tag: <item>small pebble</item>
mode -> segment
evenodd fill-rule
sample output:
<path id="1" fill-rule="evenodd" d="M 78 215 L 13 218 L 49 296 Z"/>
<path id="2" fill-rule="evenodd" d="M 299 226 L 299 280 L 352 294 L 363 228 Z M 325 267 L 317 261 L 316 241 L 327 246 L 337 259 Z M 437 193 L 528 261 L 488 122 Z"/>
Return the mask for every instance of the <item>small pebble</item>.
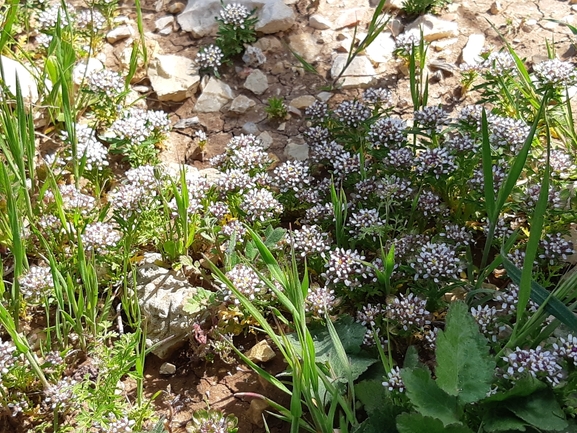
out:
<path id="1" fill-rule="evenodd" d="M 162 375 L 172 375 L 176 373 L 176 366 L 173 364 L 166 362 L 160 366 L 159 373 Z"/>

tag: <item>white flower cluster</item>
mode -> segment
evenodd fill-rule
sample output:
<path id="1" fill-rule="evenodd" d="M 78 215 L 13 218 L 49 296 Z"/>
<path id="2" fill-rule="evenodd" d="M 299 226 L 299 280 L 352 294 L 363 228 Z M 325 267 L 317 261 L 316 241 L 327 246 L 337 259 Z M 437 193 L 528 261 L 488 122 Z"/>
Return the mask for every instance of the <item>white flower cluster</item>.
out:
<path id="1" fill-rule="evenodd" d="M 283 211 L 283 207 L 279 201 L 274 196 L 271 192 L 265 189 L 252 189 L 244 194 L 240 207 L 242 211 L 246 213 L 248 220 L 252 222 L 259 221 L 263 222 L 279 215 Z"/>
<path id="2" fill-rule="evenodd" d="M 101 142 L 96 139 L 95 132 L 92 128 L 84 124 L 75 124 L 76 154 L 76 159 L 86 158 L 86 163 L 85 168 L 88 170 L 100 170 L 109 165 L 108 159 L 108 150 Z M 62 131 L 62 137 L 63 141 L 72 146 L 71 140 L 66 131 Z M 68 157 L 68 162 L 72 161 L 72 156 Z"/>
<path id="3" fill-rule="evenodd" d="M 67 26 L 69 22 L 68 20 L 74 10 L 72 6 L 68 4 L 65 5 L 65 9 L 59 4 L 51 6 L 44 10 L 39 12 L 37 17 L 38 27 L 39 30 L 52 30 L 56 25 L 58 21 L 58 17 L 60 20 L 60 26 L 63 27 Z"/>
<path id="4" fill-rule="evenodd" d="M 30 302 L 34 302 L 36 301 L 50 290 L 54 288 L 54 283 L 50 267 L 46 266 L 31 266 L 27 272 L 19 277 L 20 290 L 24 298 Z"/>
<path id="5" fill-rule="evenodd" d="M 106 19 L 102 13 L 94 8 L 89 9 L 83 9 L 76 13 L 75 20 L 76 27 L 79 29 L 87 29 L 95 31 L 101 30 L 105 29 L 106 23 Z"/>
<path id="6" fill-rule="evenodd" d="M 352 213 L 348 221 L 350 233 L 356 236 L 361 235 L 364 229 L 372 229 L 385 226 L 385 221 L 381 217 L 377 209 L 360 209 L 357 211 Z M 377 238 L 373 235 L 372 239 L 374 240 Z"/>
<path id="7" fill-rule="evenodd" d="M 569 240 L 566 240 L 560 232 L 555 234 L 547 234 L 545 238 L 540 243 L 540 247 L 543 248 L 543 252 L 539 254 L 539 258 L 548 260 L 550 265 L 554 264 L 561 261 L 567 261 L 567 257 L 575 252 L 573 243 Z"/>
<path id="8" fill-rule="evenodd" d="M 563 377 L 562 367 L 558 363 L 558 356 L 550 351 L 543 350 L 542 346 L 537 346 L 536 349 L 522 349 L 518 347 L 510 354 L 502 358 L 507 364 L 506 371 L 503 377 L 514 381 L 528 374 L 536 378 L 543 378 L 552 385 L 559 384 Z"/>
<path id="9" fill-rule="evenodd" d="M 575 67 L 572 63 L 555 59 L 551 59 L 539 63 L 534 66 L 533 69 L 538 79 L 544 84 L 548 84 L 556 86 L 571 86 L 577 84 L 577 71 Z"/>
<path id="10" fill-rule="evenodd" d="M 506 327 L 502 324 L 499 324 L 498 319 L 499 310 L 494 306 L 484 305 L 479 307 L 472 307 L 470 311 L 473 317 L 479 326 L 482 333 L 494 342 L 497 341 L 497 338 L 501 332 L 505 331 Z"/>
<path id="11" fill-rule="evenodd" d="M 457 169 L 457 165 L 455 163 L 455 157 L 448 152 L 450 151 L 446 148 L 436 147 L 438 148 L 428 148 L 419 153 L 415 161 L 416 165 L 416 169 L 419 174 L 424 174 L 426 173 L 434 175 L 438 180 L 441 175 L 450 175 Z"/>
<path id="12" fill-rule="evenodd" d="M 379 118 L 375 123 L 371 125 L 368 133 L 368 137 L 370 145 L 375 148 L 383 147 L 398 148 L 404 142 L 407 125 L 405 121 L 399 118 L 389 117 L 385 118 Z"/>
<path id="13" fill-rule="evenodd" d="M 334 290 L 324 287 L 314 287 L 310 289 L 305 300 L 305 310 L 315 316 L 323 319 L 325 315 L 329 313 L 337 306 L 337 299 Z"/>
<path id="14" fill-rule="evenodd" d="M 200 49 L 195 58 L 195 62 L 200 70 L 209 70 L 215 73 L 217 72 L 222 63 L 224 55 L 220 47 L 216 45 L 210 45 L 201 49 Z"/>
<path id="15" fill-rule="evenodd" d="M 560 337 L 557 345 L 557 343 L 553 345 L 554 348 L 559 355 L 560 356 L 568 358 L 577 366 L 577 336 L 573 336 L 571 333 L 566 338 Z"/>
<path id="16" fill-rule="evenodd" d="M 306 162 L 297 160 L 293 161 L 286 161 L 275 168 L 273 172 L 274 184 L 278 187 L 280 191 L 285 193 L 290 190 L 297 192 L 310 185 L 312 178 L 309 171 L 310 170 L 309 166 Z"/>
<path id="17" fill-rule="evenodd" d="M 359 101 L 354 100 L 352 101 L 343 101 L 334 111 L 334 113 L 337 117 L 341 121 L 348 126 L 354 128 L 358 127 L 361 123 L 368 119 L 371 115 L 371 110 L 365 105 Z"/>
<path id="18" fill-rule="evenodd" d="M 95 222 L 87 225 L 84 232 L 81 237 L 84 248 L 94 251 L 100 254 L 105 254 L 109 253 L 111 248 L 115 247 L 121 239 L 121 234 L 115 229 L 114 224 L 102 222 Z"/>
<path id="19" fill-rule="evenodd" d="M 136 108 L 132 108 L 123 112 L 120 118 L 115 121 L 110 127 L 110 132 L 117 138 L 126 140 L 136 145 L 142 143 L 156 135 L 161 135 L 167 133 L 170 129 L 170 123 L 167 113 L 160 111 L 150 111 Z"/>
<path id="20" fill-rule="evenodd" d="M 59 189 L 62 200 L 62 205 L 65 211 L 74 211 L 76 210 L 85 215 L 94 209 L 96 205 L 96 201 L 95 198 L 89 195 L 81 193 L 74 185 L 59 185 Z M 49 190 L 45 193 L 44 198 L 45 202 L 49 203 L 53 203 L 55 199 L 53 192 Z"/>
<path id="21" fill-rule="evenodd" d="M 0 382 L 1 380 L 1 375 L 6 375 L 9 371 L 16 363 L 17 358 L 14 356 L 17 349 L 14 343 L 10 341 L 2 341 L 0 338 Z"/>
<path id="22" fill-rule="evenodd" d="M 415 280 L 421 278 L 426 279 L 431 278 L 434 282 L 438 283 L 443 280 L 457 279 L 462 266 L 461 261 L 456 252 L 454 247 L 444 243 L 435 243 L 429 242 L 423 245 L 411 266 L 416 271 Z"/>
<path id="23" fill-rule="evenodd" d="M 225 6 L 223 10 L 220 11 L 220 18 L 224 24 L 231 25 L 235 27 L 242 28 L 244 29 L 246 19 L 249 17 L 250 13 L 248 9 L 245 6 L 238 3 L 233 3 Z"/>
<path id="24" fill-rule="evenodd" d="M 52 410 L 58 409 L 60 412 L 64 412 L 77 404 L 74 400 L 74 388 L 77 382 L 71 378 L 68 377 L 61 380 L 56 384 L 53 384 L 44 390 L 44 398 L 43 405 Z"/>
<path id="25" fill-rule="evenodd" d="M 385 317 L 389 320 L 394 322 L 405 331 L 411 331 L 417 329 L 423 329 L 425 326 L 430 324 L 431 313 L 426 308 L 426 300 L 416 297 L 412 292 L 406 296 L 402 294 L 394 298 L 393 302 L 387 305 L 385 309 Z"/>
<path id="26" fill-rule="evenodd" d="M 363 99 L 367 102 L 373 104 L 390 104 L 392 101 L 392 94 L 388 89 L 384 88 L 378 88 L 372 87 L 367 89 L 363 93 Z"/>
<path id="27" fill-rule="evenodd" d="M 315 254 L 324 255 L 326 251 L 330 250 L 330 241 L 329 236 L 325 231 L 324 233 L 318 225 L 303 225 L 301 229 L 290 232 L 286 239 L 286 243 L 294 249 L 296 253 L 303 257 Z"/>
<path id="28" fill-rule="evenodd" d="M 348 287 L 358 287 L 361 283 L 360 277 L 367 278 L 371 273 L 371 269 L 366 265 L 361 262 L 365 260 L 365 257 L 355 250 L 338 248 L 333 251 L 331 250 L 328 262 L 325 264 L 326 270 L 323 276 L 329 283 L 334 284 L 342 282 Z"/>
<path id="29" fill-rule="evenodd" d="M 89 73 L 87 79 L 87 85 L 92 92 L 103 94 L 110 98 L 117 98 L 125 89 L 125 81 L 121 74 L 115 71 L 108 69 L 103 69 Z"/>
<path id="30" fill-rule="evenodd" d="M 395 366 L 387 375 L 387 380 L 383 382 L 382 381 L 382 385 L 390 391 L 397 391 L 402 393 L 405 389 L 405 386 L 401 376 L 399 367 Z"/>
<path id="31" fill-rule="evenodd" d="M 234 268 L 227 272 L 226 276 L 231 282 L 236 289 L 250 300 L 253 301 L 259 297 L 267 293 L 267 288 L 253 269 L 244 264 L 237 264 Z M 225 300 L 229 301 L 231 300 L 236 304 L 240 304 L 240 302 L 223 282 L 222 287 L 225 296 Z"/>

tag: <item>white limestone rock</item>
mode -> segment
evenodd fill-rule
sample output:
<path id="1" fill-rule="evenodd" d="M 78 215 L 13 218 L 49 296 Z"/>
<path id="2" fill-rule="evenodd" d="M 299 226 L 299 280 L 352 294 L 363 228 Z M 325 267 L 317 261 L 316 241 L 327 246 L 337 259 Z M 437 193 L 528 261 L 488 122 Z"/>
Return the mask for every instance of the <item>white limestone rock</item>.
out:
<path id="1" fill-rule="evenodd" d="M 134 36 L 134 31 L 131 25 L 121 25 L 109 31 L 106 35 L 106 39 L 108 43 L 113 44 L 122 40 L 130 38 Z"/>
<path id="2" fill-rule="evenodd" d="M 315 97 L 311 95 L 304 95 L 295 98 L 290 101 L 289 105 L 296 108 L 300 110 L 304 110 L 305 109 L 311 105 L 316 101 Z"/>
<path id="3" fill-rule="evenodd" d="M 166 15 L 159 18 L 155 20 L 155 31 L 159 32 L 164 29 L 167 28 L 171 28 L 174 22 L 174 16 L 170 15 Z"/>
<path id="4" fill-rule="evenodd" d="M 198 87 L 200 80 L 200 76 L 190 73 L 194 66 L 194 61 L 184 56 L 170 55 L 157 55 L 150 63 L 148 70 L 148 76 L 152 86 L 160 101 L 168 101 L 179 102 L 193 95 Z"/>
<path id="5" fill-rule="evenodd" d="M 373 42 L 369 45 L 365 51 L 366 56 L 374 63 L 385 63 L 390 61 L 393 57 L 393 53 L 396 47 L 395 41 L 391 35 L 387 32 L 382 32 L 375 38 Z"/>
<path id="6" fill-rule="evenodd" d="M 297 33 L 289 36 L 289 45 L 290 49 L 300 55 L 305 60 L 310 63 L 315 61 L 321 50 L 321 45 L 317 44 L 317 40 L 315 36 L 311 34 L 307 33 Z"/>
<path id="7" fill-rule="evenodd" d="M 321 14 L 316 13 L 318 14 L 312 14 L 309 18 L 309 26 L 315 29 L 320 30 L 324 30 L 329 29 L 333 27 L 333 24 L 330 19 L 327 18 Z"/>
<path id="8" fill-rule="evenodd" d="M 369 59 L 365 56 L 357 56 L 351 63 L 341 76 L 343 88 L 368 87 L 376 80 L 376 72 Z M 336 79 L 346 64 L 347 58 L 347 54 L 337 54 L 333 62 L 331 70 L 331 78 Z"/>
<path id="9" fill-rule="evenodd" d="M 468 39 L 467 43 L 463 49 L 461 55 L 462 62 L 471 65 L 482 62 L 481 54 L 483 50 L 485 42 L 485 34 L 471 34 Z"/>
<path id="10" fill-rule="evenodd" d="M 202 92 L 195 105 L 195 111 L 200 112 L 216 112 L 220 111 L 222 107 L 235 98 L 232 90 L 229 85 L 218 79 L 211 77 Z"/>
<path id="11" fill-rule="evenodd" d="M 256 102 L 250 98 L 244 95 L 238 95 L 232 102 L 230 108 L 229 106 L 229 111 L 238 114 L 243 114 L 247 112 L 250 108 L 256 105 Z"/>
<path id="12" fill-rule="evenodd" d="M 443 20 L 433 15 L 427 14 L 418 18 L 406 27 L 405 33 L 411 33 L 418 37 L 422 27 L 424 39 L 429 42 L 445 38 L 458 37 L 458 23 L 451 21 Z"/>
<path id="13" fill-rule="evenodd" d="M 309 147 L 307 143 L 303 144 L 292 141 L 289 141 L 286 146 L 284 150 L 284 154 L 287 158 L 295 160 L 306 161 L 309 157 Z"/>
<path id="14" fill-rule="evenodd" d="M 251 72 L 246 79 L 243 87 L 251 91 L 256 95 L 261 95 L 268 89 L 269 85 L 267 76 L 263 72 L 258 69 Z"/>
<path id="15" fill-rule="evenodd" d="M 256 9 L 256 14 L 258 21 L 255 27 L 257 31 L 269 34 L 287 30 L 293 26 L 295 22 L 295 14 L 292 8 L 286 5 L 283 0 L 239 0 L 236 2 L 245 6 L 250 10 Z M 220 0 L 188 0 L 188 4 L 184 10 L 177 18 L 178 22 L 183 30 L 189 32 L 196 38 L 214 34 L 218 28 L 218 24 L 215 19 L 221 9 L 221 5 Z"/>
<path id="16" fill-rule="evenodd" d="M 266 57 L 263 52 L 261 48 L 254 46 L 247 46 L 242 57 L 243 62 L 250 67 L 258 67 L 266 62 Z"/>
<path id="17" fill-rule="evenodd" d="M 190 316 L 183 308 L 187 301 L 196 293 L 197 289 L 191 285 L 185 277 L 179 275 L 173 270 L 162 266 L 162 256 L 157 253 L 145 253 L 145 258 L 138 266 L 136 270 L 136 293 L 142 314 L 147 324 L 147 347 L 157 346 L 151 351 L 161 359 L 166 359 L 187 340 L 191 325 Z"/>
<path id="18" fill-rule="evenodd" d="M 22 96 L 26 103 L 36 103 L 39 99 L 38 86 L 35 78 L 29 70 L 34 70 L 30 67 L 26 67 L 19 62 L 10 58 L 4 56 L 0 56 L 0 60 L 3 70 L 3 79 L 5 84 L 13 95 L 16 95 L 17 81 L 19 82 Z M 0 94 L 3 93 L 0 89 Z"/>

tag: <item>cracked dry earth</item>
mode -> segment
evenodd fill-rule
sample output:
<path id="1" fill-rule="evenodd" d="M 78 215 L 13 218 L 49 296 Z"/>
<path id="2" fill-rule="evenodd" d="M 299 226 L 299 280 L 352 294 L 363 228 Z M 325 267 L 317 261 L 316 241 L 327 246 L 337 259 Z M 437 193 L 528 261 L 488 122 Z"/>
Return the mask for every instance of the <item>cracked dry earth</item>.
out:
<path id="1" fill-rule="evenodd" d="M 283 98 L 287 104 L 301 96 L 318 97 L 330 81 L 330 71 L 335 55 L 349 47 L 354 31 L 353 27 L 319 30 L 311 27 L 309 17 L 316 13 L 341 13 L 360 6 L 363 2 L 352 0 L 322 0 L 314 2 L 287 0 L 287 4 L 295 11 L 296 21 L 293 27 L 285 32 L 259 36 L 258 44 L 268 59 L 258 68 L 267 75 L 269 87 L 263 94 L 257 96 L 242 86 L 250 70 L 241 61 L 223 71 L 222 80 L 231 86 L 235 96 L 244 95 L 257 103 L 244 114 L 236 114 L 227 110 L 227 105 L 218 113 L 197 113 L 194 108 L 201 91 L 182 102 L 170 103 L 157 101 L 153 92 L 147 100 L 150 109 L 161 109 L 171 114 L 173 124 L 182 119 L 198 117 L 198 123 L 191 128 L 174 129 L 161 156 L 165 162 L 186 163 L 200 168 L 207 166 L 205 161 L 221 152 L 231 137 L 243 133 L 260 134 L 266 132 L 272 140 L 270 151 L 282 161 L 290 155 L 286 148 L 304 143 L 301 134 L 306 125 L 300 109 L 291 109 L 290 118 L 283 121 L 268 121 L 265 111 L 267 99 L 274 96 Z M 558 20 L 577 25 L 577 5 L 571 5 L 576 0 L 502 0 L 495 2 L 488 0 L 455 1 L 442 11 L 438 18 L 457 23 L 457 35 L 433 40 L 427 54 L 430 76 L 430 105 L 442 104 L 447 111 L 475 102 L 475 94 L 461 95 L 458 67 L 462 60 L 462 51 L 472 34 L 485 36 L 485 47 L 503 47 L 499 32 L 530 65 L 547 57 L 546 42 L 552 43 L 559 58 L 570 61 L 574 54 L 570 29 L 549 19 Z M 174 433 L 184 432 L 187 423 L 195 410 L 206 408 L 206 404 L 238 416 L 240 433 L 264 433 L 261 415 L 263 408 L 256 402 L 243 401 L 235 397 L 234 393 L 249 391 L 263 394 L 283 404 L 287 404 L 287 396 L 280 394 L 241 364 L 209 363 L 194 361 L 187 348 L 168 359 L 178 368 L 173 376 L 161 376 L 158 372 L 163 361 L 151 355 L 147 360 L 145 391 L 148 397 L 160 390 L 170 390 L 172 397 L 156 399 L 155 403 Z M 168 1 L 143 1 L 144 21 L 149 37 L 157 41 L 162 54 L 176 54 L 194 59 L 200 46 L 213 42 L 213 37 L 198 39 L 179 29 L 176 20 L 171 33 L 163 36 L 155 32 L 155 20 L 167 14 Z M 371 85 L 392 90 L 396 115 L 412 115 L 408 78 L 400 69 L 400 63 L 392 58 L 386 62 L 373 64 L 375 72 Z M 352 87 L 332 92 L 329 104 L 360 96 L 363 89 Z M 318 76 L 304 72 L 286 46 L 290 46 L 310 61 L 319 72 Z M 194 133 L 200 128 L 209 136 L 209 143 L 203 158 L 195 144 Z M 288 432 L 288 426 L 268 414 L 267 421 L 271 432 Z M 399 19 L 393 33 L 413 21 L 393 7 L 388 11 Z M 284 370 L 284 363 L 278 357 L 264 366 L 274 374 Z M 247 349 L 263 337 L 252 335 L 243 342 Z M 370 13 L 360 20 L 358 30 L 361 35 L 370 19 Z M 134 18 L 133 8 L 126 4 L 122 12 Z M 371 5 L 365 0 L 369 13 Z"/>

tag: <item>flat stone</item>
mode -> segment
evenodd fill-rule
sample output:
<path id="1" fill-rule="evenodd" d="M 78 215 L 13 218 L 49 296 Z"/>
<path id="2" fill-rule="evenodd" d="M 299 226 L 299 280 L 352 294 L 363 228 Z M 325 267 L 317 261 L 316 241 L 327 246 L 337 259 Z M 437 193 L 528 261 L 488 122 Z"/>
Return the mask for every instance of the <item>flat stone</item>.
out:
<path id="1" fill-rule="evenodd" d="M 342 75 L 342 77 L 369 77 L 373 78 L 375 76 L 376 72 L 369 59 L 365 56 L 356 56 Z M 337 54 L 334 59 L 330 74 L 333 79 L 337 77 L 345 67 L 347 60 L 347 54 Z"/>
<path id="2" fill-rule="evenodd" d="M 13 95 L 16 95 L 17 87 L 16 83 L 19 82 L 22 97 L 26 103 L 34 103 L 38 101 L 39 97 L 37 81 L 29 71 L 30 68 L 25 67 L 22 63 L 4 56 L 0 56 L 0 62 L 2 65 L 4 76 L 4 83 Z M 0 94 L 4 93 L 0 88 Z"/>
<path id="3" fill-rule="evenodd" d="M 480 56 L 483 50 L 485 42 L 485 34 L 471 34 L 468 39 L 467 43 L 463 49 L 461 55 L 462 62 L 471 65 L 481 62 L 483 60 Z"/>
<path id="4" fill-rule="evenodd" d="M 429 42 L 444 38 L 457 37 L 458 35 L 458 25 L 456 22 L 443 20 L 433 15 L 427 14 L 418 18 L 406 27 L 405 33 L 411 33 L 418 37 L 422 28 L 424 39 Z"/>
<path id="5" fill-rule="evenodd" d="M 260 131 L 257 125 L 253 122 L 245 122 L 242 127 L 242 131 L 244 134 L 257 136 L 260 132 Z"/>
<path id="6" fill-rule="evenodd" d="M 176 373 L 176 367 L 175 365 L 168 362 L 165 362 L 160 366 L 159 370 L 159 374 L 164 375 L 172 375 Z"/>
<path id="7" fill-rule="evenodd" d="M 260 32 L 270 34 L 288 30 L 295 24 L 295 14 L 292 8 L 286 5 L 283 0 L 237 0 L 236 3 L 242 4 L 249 10 L 256 9 L 256 15 L 258 19 L 255 29 Z M 179 24 L 184 31 L 189 32 L 196 38 L 202 37 L 215 34 L 218 27 L 215 17 L 218 16 L 221 9 L 221 4 L 220 0 L 189 0 L 185 9 L 177 18 Z"/>
<path id="8" fill-rule="evenodd" d="M 353 8 L 355 9 L 344 10 L 338 17 L 334 23 L 333 29 L 336 30 L 357 25 L 362 21 L 369 12 L 369 8 Z"/>
<path id="9" fill-rule="evenodd" d="M 305 59 L 309 63 L 315 61 L 321 50 L 321 46 L 317 44 L 317 40 L 315 36 L 311 34 L 307 33 L 297 33 L 289 36 L 289 47 L 295 52 Z"/>
<path id="10" fill-rule="evenodd" d="M 186 7 L 186 3 L 182 1 L 178 0 L 174 1 L 172 1 L 168 4 L 167 9 L 169 13 L 174 14 L 178 14 L 182 12 L 185 8 Z"/>
<path id="11" fill-rule="evenodd" d="M 211 77 L 197 101 L 195 107 L 195 111 L 200 112 L 218 112 L 227 103 L 234 99 L 234 95 L 229 85 L 218 79 Z"/>
<path id="12" fill-rule="evenodd" d="M 250 360 L 254 362 L 266 362 L 274 358 L 276 354 L 270 346 L 266 340 L 262 340 L 246 352 L 245 351 L 245 356 Z"/>
<path id="13" fill-rule="evenodd" d="M 388 27 L 392 35 L 395 37 L 399 35 L 403 32 L 404 28 L 404 24 L 398 19 L 396 18 L 389 20 Z"/>
<path id="14" fill-rule="evenodd" d="M 311 105 L 316 101 L 315 97 L 311 95 L 304 95 L 295 98 L 290 101 L 289 105 L 301 110 L 305 109 Z"/>
<path id="15" fill-rule="evenodd" d="M 331 20 L 320 14 L 314 14 L 309 17 L 309 26 L 313 28 L 318 30 L 322 30 L 329 29 L 333 27 Z"/>
<path id="16" fill-rule="evenodd" d="M 134 31 L 131 26 L 127 25 L 121 25 L 109 31 L 106 35 L 106 39 L 108 43 L 113 44 L 119 41 L 130 38 L 134 35 Z"/>
<path id="17" fill-rule="evenodd" d="M 490 13 L 493 15 L 497 15 L 502 12 L 503 8 L 500 1 L 496 1 L 492 3 L 490 7 Z"/>
<path id="18" fill-rule="evenodd" d="M 189 73 L 194 67 L 194 61 L 184 56 L 170 55 L 157 55 L 150 63 L 148 70 L 148 76 L 152 86 L 160 101 L 168 101 L 179 102 L 193 95 L 197 90 L 200 80 L 199 75 L 194 75 Z"/>
<path id="19" fill-rule="evenodd" d="M 243 54 L 242 59 L 244 63 L 251 67 L 258 67 L 266 62 L 266 57 L 263 52 L 261 48 L 254 46 L 248 46 Z"/>
<path id="20" fill-rule="evenodd" d="M 229 111 L 235 113 L 240 114 L 244 114 L 247 110 L 256 105 L 256 102 L 250 98 L 246 96 L 241 94 L 235 98 L 232 102 L 230 108 L 229 106 Z"/>
<path id="21" fill-rule="evenodd" d="M 273 142 L 274 141 L 271 135 L 267 131 L 263 131 L 265 132 L 260 133 L 257 137 L 261 142 L 263 149 L 269 149 Z"/>
<path id="22" fill-rule="evenodd" d="M 374 63 L 386 63 L 390 61 L 393 57 L 393 53 L 396 48 L 396 43 L 392 36 L 388 33 L 382 32 L 375 38 L 373 42 L 369 45 L 365 51 L 365 55 Z"/>
<path id="23" fill-rule="evenodd" d="M 181 119 L 176 123 L 173 126 L 174 129 L 183 129 L 192 127 L 197 125 L 200 123 L 199 118 L 197 116 L 189 118 Z"/>
<path id="24" fill-rule="evenodd" d="M 171 27 L 174 22 L 174 17 L 171 15 L 166 15 L 155 20 L 155 31 L 159 31 L 165 28 L 170 26 Z"/>
<path id="25" fill-rule="evenodd" d="M 324 91 L 321 92 L 317 94 L 317 98 L 321 101 L 326 103 L 327 102 L 334 96 L 333 93 Z"/>
<path id="26" fill-rule="evenodd" d="M 284 154 L 287 158 L 295 160 L 306 161 L 309 157 L 309 148 L 308 144 L 301 144 L 291 141 L 289 141 L 286 146 L 284 150 Z"/>
<path id="27" fill-rule="evenodd" d="M 270 406 L 267 401 L 260 399 L 253 399 L 250 403 L 248 410 L 246 412 L 246 416 L 251 423 L 255 425 L 260 427 L 264 426 L 263 416 L 263 412 Z"/>
<path id="28" fill-rule="evenodd" d="M 257 95 L 261 95 L 269 88 L 268 80 L 267 76 L 263 72 L 258 69 L 256 69 L 249 74 L 243 86 L 245 88 Z"/>

